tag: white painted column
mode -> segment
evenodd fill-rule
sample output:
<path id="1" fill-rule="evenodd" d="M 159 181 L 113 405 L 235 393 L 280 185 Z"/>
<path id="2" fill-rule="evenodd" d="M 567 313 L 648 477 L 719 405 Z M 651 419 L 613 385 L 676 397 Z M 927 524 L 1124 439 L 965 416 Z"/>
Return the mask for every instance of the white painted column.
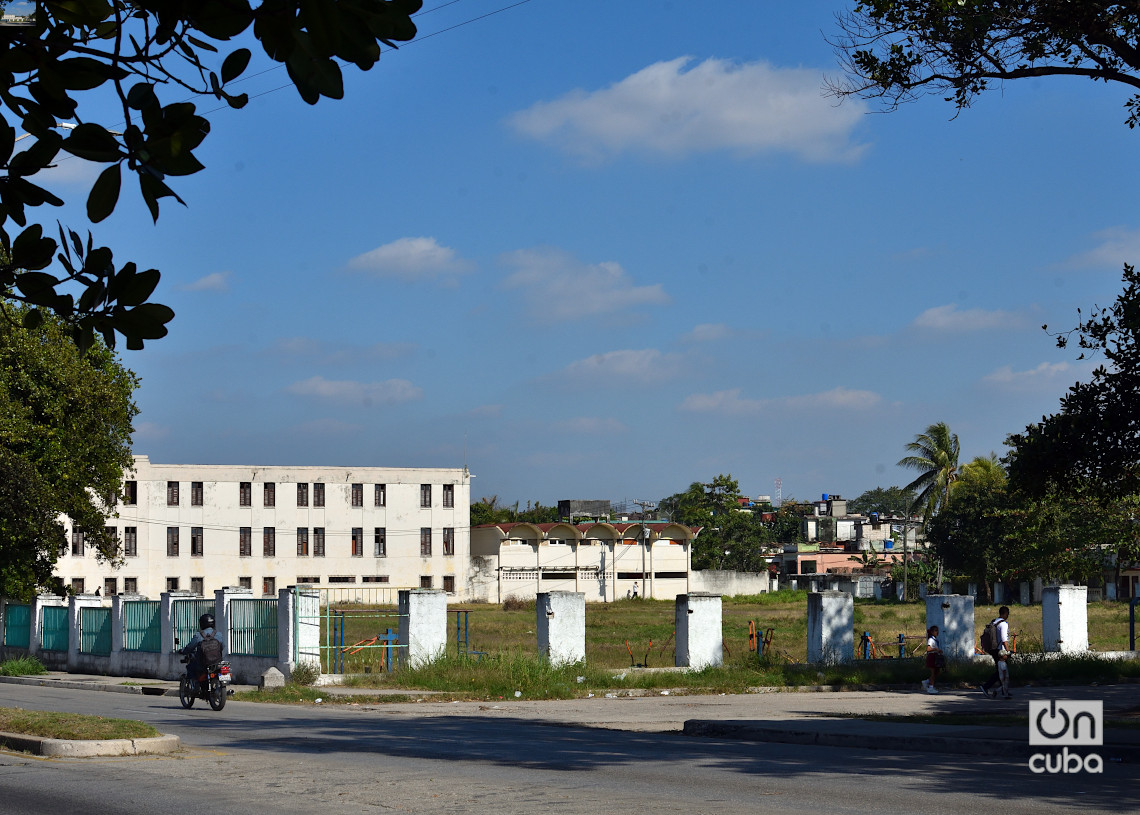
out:
<path id="1" fill-rule="evenodd" d="M 320 594 L 315 588 L 306 585 L 294 587 L 279 590 L 278 643 L 278 663 L 286 664 L 290 671 L 298 664 L 310 664 L 320 667 Z"/>
<path id="2" fill-rule="evenodd" d="M 399 591 L 398 600 L 399 626 L 399 660 L 401 666 L 420 667 L 436 660 L 444 654 L 447 640 L 446 629 L 446 592 L 434 589 L 408 589 Z"/>
<path id="3" fill-rule="evenodd" d="M 1021 581 L 1019 585 L 1019 601 L 1022 606 L 1026 606 L 1030 604 L 1031 594 L 1029 581 Z"/>
<path id="4" fill-rule="evenodd" d="M 123 675 L 122 661 L 123 657 L 124 626 L 124 602 L 126 598 L 122 595 L 116 595 L 111 598 L 111 636 L 112 640 L 110 658 L 110 674 L 117 676 Z"/>
<path id="5" fill-rule="evenodd" d="M 229 653 L 230 623 L 229 602 L 234 599 L 253 599 L 253 592 L 251 588 L 229 586 L 214 591 L 215 602 L 215 612 L 214 610 L 216 636 L 221 639 L 227 654 Z"/>
<path id="6" fill-rule="evenodd" d="M 854 660 L 854 618 L 853 598 L 849 593 L 836 591 L 813 592 L 808 595 L 807 615 L 807 662 L 812 663 L 836 664 Z"/>
<path id="7" fill-rule="evenodd" d="M 1042 614 L 1043 644 L 1045 652 L 1078 653 L 1088 651 L 1087 588 L 1083 586 L 1064 585 L 1043 587 L 1042 596 Z"/>
<path id="8" fill-rule="evenodd" d="M 939 640 L 944 656 L 948 659 L 968 659 L 974 655 L 974 629 L 975 621 L 974 598 L 967 595 L 946 595 L 929 595 L 926 599 L 926 627 L 939 626 Z"/>
<path id="9" fill-rule="evenodd" d="M 585 661 L 585 594 L 578 592 L 556 591 L 540 593 L 536 598 L 536 632 L 539 653 L 554 666 L 573 664 Z"/>
<path id="10" fill-rule="evenodd" d="M 675 597 L 675 634 L 676 645 L 675 666 L 699 670 L 711 666 L 721 666 L 723 662 L 722 595 L 701 592 L 692 592 Z"/>

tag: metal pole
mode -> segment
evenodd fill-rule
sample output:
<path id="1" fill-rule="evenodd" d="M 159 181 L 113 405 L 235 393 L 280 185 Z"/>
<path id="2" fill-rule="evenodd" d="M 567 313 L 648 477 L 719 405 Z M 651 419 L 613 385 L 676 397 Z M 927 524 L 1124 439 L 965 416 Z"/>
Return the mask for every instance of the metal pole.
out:
<path id="1" fill-rule="evenodd" d="M 1135 623 L 1136 608 L 1140 601 L 1140 595 L 1136 595 L 1131 599 L 1129 610 L 1130 647 L 1130 651 L 1136 651 L 1136 646 Z"/>

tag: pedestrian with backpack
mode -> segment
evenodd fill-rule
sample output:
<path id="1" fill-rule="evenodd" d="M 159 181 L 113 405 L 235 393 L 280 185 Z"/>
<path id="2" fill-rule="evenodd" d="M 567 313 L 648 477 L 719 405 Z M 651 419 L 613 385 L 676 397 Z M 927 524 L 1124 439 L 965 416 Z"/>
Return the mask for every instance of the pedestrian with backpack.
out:
<path id="1" fill-rule="evenodd" d="M 930 671 L 930 679 L 924 679 L 921 684 L 928 694 L 935 694 L 939 693 L 935 686 L 936 681 L 944 665 L 944 656 L 938 639 L 939 631 L 938 626 L 930 626 L 927 630 L 927 647 L 925 665 Z"/>
<path id="2" fill-rule="evenodd" d="M 997 698 L 998 691 L 991 689 L 996 685 L 1000 686 L 1002 697 L 1006 699 L 1012 699 L 1009 688 L 1008 658 L 1011 652 L 1009 645 L 1010 639 L 1008 621 L 1010 610 L 1008 606 L 1002 606 L 997 617 L 985 626 L 980 641 L 982 650 L 993 658 L 995 666 L 994 672 L 986 682 L 979 686 L 979 690 L 989 698 Z"/>

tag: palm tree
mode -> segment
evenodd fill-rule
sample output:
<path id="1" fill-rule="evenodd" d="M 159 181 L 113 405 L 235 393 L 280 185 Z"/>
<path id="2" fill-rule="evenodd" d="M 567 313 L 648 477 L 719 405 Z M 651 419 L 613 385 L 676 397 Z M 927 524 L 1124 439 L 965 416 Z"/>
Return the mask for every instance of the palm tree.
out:
<path id="1" fill-rule="evenodd" d="M 955 483 L 953 492 L 965 486 L 970 485 L 990 490 L 1002 488 L 1006 485 L 1008 478 L 1006 471 L 999 460 L 996 453 L 992 452 L 987 456 L 978 456 L 960 468 L 958 479 Z"/>
<path id="2" fill-rule="evenodd" d="M 919 475 L 904 489 L 917 492 L 916 503 L 924 506 L 924 517 L 928 519 L 949 502 L 951 485 L 959 476 L 959 441 L 957 435 L 952 433 L 945 422 L 939 422 L 929 426 L 924 433 L 916 435 L 915 440 L 907 445 L 907 450 L 913 454 L 898 461 L 898 466 L 919 471 Z"/>

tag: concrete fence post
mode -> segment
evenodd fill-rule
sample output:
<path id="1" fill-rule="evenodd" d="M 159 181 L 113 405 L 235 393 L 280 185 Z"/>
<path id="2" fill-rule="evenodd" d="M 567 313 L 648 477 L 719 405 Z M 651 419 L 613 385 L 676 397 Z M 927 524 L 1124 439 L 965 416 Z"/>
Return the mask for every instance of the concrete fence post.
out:
<path id="1" fill-rule="evenodd" d="M 693 670 L 701 670 L 710 666 L 723 665 L 722 598 L 719 594 L 695 592 L 676 596 L 675 604 L 675 642 L 676 646 L 675 663 L 676 667 L 688 667 Z"/>
<path id="2" fill-rule="evenodd" d="M 229 606 L 230 602 L 234 599 L 253 599 L 253 592 L 251 588 L 229 586 L 215 590 L 215 628 L 223 642 L 228 653 L 230 645 L 231 616 Z"/>
<path id="3" fill-rule="evenodd" d="M 441 590 L 427 589 L 407 589 L 399 591 L 398 600 L 400 659 L 401 666 L 418 667 L 431 663 L 443 655 L 446 648 L 446 593 Z"/>
<path id="4" fill-rule="evenodd" d="M 1087 588 L 1083 586 L 1064 585 L 1043 587 L 1042 596 L 1042 614 L 1043 644 L 1045 652 L 1078 653 L 1088 651 Z"/>
<path id="5" fill-rule="evenodd" d="M 298 664 L 311 664 L 320 668 L 320 629 L 319 592 L 307 585 L 279 589 L 278 596 L 278 667 L 287 679 Z"/>
<path id="6" fill-rule="evenodd" d="M 585 661 L 585 594 L 581 592 L 554 591 L 537 594 L 536 607 L 536 632 L 539 653 L 549 661 L 552 667 L 578 663 Z"/>
<path id="7" fill-rule="evenodd" d="M 828 591 L 808 594 L 807 611 L 807 662 L 812 663 L 834 664 L 854 661 L 854 609 L 852 596 L 847 592 Z"/>
<path id="8" fill-rule="evenodd" d="M 187 599 L 191 597 L 190 593 L 185 590 L 175 592 L 163 592 L 160 596 L 160 647 L 158 673 L 159 678 L 170 679 L 177 679 L 186 671 L 180 662 L 181 657 L 174 650 L 186 646 L 188 642 L 175 643 L 174 601 L 182 599 Z"/>
<path id="9" fill-rule="evenodd" d="M 974 654 L 974 639 L 975 621 L 974 598 L 969 595 L 929 595 L 926 599 L 926 627 L 939 626 L 939 640 L 944 656 L 948 659 L 958 660 L 971 658 Z"/>
<path id="10" fill-rule="evenodd" d="M 109 656 L 109 671 L 111 675 L 118 676 L 124 675 L 123 664 L 124 629 L 124 602 L 125 598 L 121 595 L 116 595 L 111 598 L 111 652 Z"/>

